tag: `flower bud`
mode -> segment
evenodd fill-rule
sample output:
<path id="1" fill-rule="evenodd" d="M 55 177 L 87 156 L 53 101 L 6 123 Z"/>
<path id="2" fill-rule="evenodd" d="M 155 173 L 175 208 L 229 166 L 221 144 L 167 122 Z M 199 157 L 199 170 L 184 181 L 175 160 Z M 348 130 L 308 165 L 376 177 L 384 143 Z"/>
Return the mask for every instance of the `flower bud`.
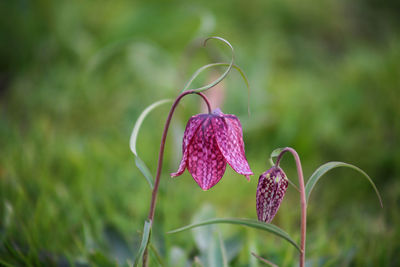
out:
<path id="1" fill-rule="evenodd" d="M 281 168 L 274 166 L 265 172 L 260 176 L 257 189 L 256 200 L 256 206 L 257 210 L 258 220 L 270 223 L 274 217 L 277 212 L 285 194 L 288 186 L 288 180 L 285 174 Z"/>

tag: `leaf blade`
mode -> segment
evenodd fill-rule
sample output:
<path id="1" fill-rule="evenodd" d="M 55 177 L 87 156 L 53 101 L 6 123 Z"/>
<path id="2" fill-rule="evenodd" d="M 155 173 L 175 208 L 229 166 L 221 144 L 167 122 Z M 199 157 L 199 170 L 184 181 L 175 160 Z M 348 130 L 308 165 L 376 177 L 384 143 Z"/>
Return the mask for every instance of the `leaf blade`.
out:
<path id="1" fill-rule="evenodd" d="M 272 167 L 273 166 L 275 165 L 275 164 L 273 160 L 274 157 L 278 157 L 280 153 L 285 149 L 283 148 L 278 148 L 274 150 L 273 150 L 270 155 L 269 161 Z"/>
<path id="2" fill-rule="evenodd" d="M 264 258 L 263 258 L 255 253 L 253 252 L 250 254 L 252 255 L 259 260 L 264 263 L 270 266 L 274 267 L 278 267 L 279 266 L 270 261 Z"/>
<path id="3" fill-rule="evenodd" d="M 334 161 L 336 162 L 329 162 L 322 165 L 314 172 L 308 180 L 305 188 L 306 194 L 307 204 L 312 191 L 316 184 L 322 177 L 325 174 L 329 171 L 335 168 L 340 167 L 347 167 L 355 170 L 362 174 L 369 182 L 375 191 L 379 200 L 382 208 L 383 204 L 381 196 L 376 186 L 372 180 L 367 173 L 366 173 L 361 169 L 354 165 L 342 162 L 338 162 Z"/>
<path id="4" fill-rule="evenodd" d="M 135 163 L 137 167 L 143 175 L 148 183 L 152 191 L 154 187 L 153 182 L 153 177 L 150 172 L 150 171 L 147 166 L 140 157 L 136 156 L 135 157 Z"/>
<path id="5" fill-rule="evenodd" d="M 130 139 L 130 148 L 132 152 L 136 157 L 137 155 L 136 144 L 139 131 L 142 124 L 147 115 L 154 109 L 159 106 L 165 103 L 173 101 L 170 99 L 164 99 L 155 102 L 144 109 L 142 113 L 139 116 L 133 128 Z"/>
<path id="6" fill-rule="evenodd" d="M 169 99 L 164 99 L 153 103 L 143 110 L 141 114 L 139 116 L 133 128 L 130 138 L 130 149 L 134 155 L 135 157 L 135 163 L 137 167 L 146 179 L 150 186 L 152 190 L 153 188 L 153 177 L 150 172 L 149 169 L 142 159 L 138 156 L 136 148 L 137 139 L 139 131 L 144 120 L 150 112 L 156 108 L 157 107 L 161 105 L 173 101 Z"/>
<path id="7" fill-rule="evenodd" d="M 263 230 L 271 233 L 284 239 L 290 243 L 300 251 L 300 248 L 294 240 L 284 231 L 278 227 L 272 224 L 269 224 L 255 220 L 238 218 L 217 218 L 215 219 L 207 220 L 199 223 L 195 223 L 167 232 L 168 234 L 175 233 L 191 229 L 197 227 L 210 224 L 217 224 L 221 223 L 232 224 L 240 225 L 252 228 Z"/>
<path id="8" fill-rule="evenodd" d="M 232 67 L 234 63 L 234 51 L 233 47 L 228 41 L 223 38 L 217 36 L 213 36 L 208 38 L 204 41 L 204 46 L 205 46 L 208 40 L 213 39 L 218 40 L 226 44 L 231 50 L 231 60 L 229 65 L 225 72 L 218 78 L 209 84 L 198 88 L 192 89 L 189 90 L 193 90 L 197 92 L 202 92 L 209 89 L 213 87 L 222 81 L 228 74 L 232 68 Z M 187 83 L 182 91 L 188 90 L 189 87 L 195 78 L 200 74 L 202 67 L 194 73 L 190 79 Z"/>
<path id="9" fill-rule="evenodd" d="M 270 155 L 269 161 L 271 165 L 271 166 L 275 166 L 275 164 L 273 160 L 274 157 L 278 157 L 279 155 L 285 148 L 278 148 L 274 150 L 273 150 Z M 299 193 L 300 191 L 300 190 L 292 180 L 287 177 L 289 184 L 295 188 Z"/>
<path id="10" fill-rule="evenodd" d="M 187 83 L 183 90 L 182 89 L 181 93 L 188 89 L 190 85 L 195 79 L 198 76 L 204 71 L 207 69 L 214 67 L 223 66 L 230 66 L 230 63 L 223 63 L 219 62 L 217 63 L 213 63 L 205 65 L 201 67 L 195 72 Z M 246 75 L 242 69 L 238 66 L 235 63 L 231 66 L 238 71 L 244 81 L 246 85 L 247 91 L 247 95 L 248 115 L 250 115 L 250 93 L 251 87 L 250 89 L 250 84 Z"/>
<path id="11" fill-rule="evenodd" d="M 135 258 L 134 265 L 134 267 L 138 266 L 138 265 L 140 261 L 143 256 L 144 252 L 147 247 L 149 243 L 150 237 L 151 232 L 152 222 L 146 219 L 143 232 L 142 239 L 138 252 Z"/>

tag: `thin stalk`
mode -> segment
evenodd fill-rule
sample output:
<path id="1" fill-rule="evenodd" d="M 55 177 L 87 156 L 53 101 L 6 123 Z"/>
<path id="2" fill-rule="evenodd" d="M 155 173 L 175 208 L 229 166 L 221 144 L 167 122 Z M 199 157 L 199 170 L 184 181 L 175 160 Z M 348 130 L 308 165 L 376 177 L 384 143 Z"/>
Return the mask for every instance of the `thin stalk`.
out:
<path id="1" fill-rule="evenodd" d="M 154 186 L 152 193 L 151 203 L 149 212 L 148 216 L 148 220 L 152 222 L 154 221 L 154 217 L 156 205 L 158 190 L 162 168 L 166 138 L 172 117 L 176 108 L 180 101 L 183 97 L 189 94 L 197 94 L 203 98 L 206 103 L 208 108 L 208 112 L 211 113 L 211 108 L 210 104 L 208 100 L 204 94 L 200 92 L 196 92 L 193 90 L 189 90 L 180 94 L 175 100 L 169 112 L 164 128 L 160 146 L 158 161 L 156 176 Z M 143 256 L 143 267 L 147 267 L 148 261 L 147 262 L 148 254 L 148 250 L 146 246 Z"/>
<path id="2" fill-rule="evenodd" d="M 277 160 L 275 165 L 278 167 L 281 159 L 284 153 L 289 152 L 292 154 L 295 160 L 296 164 L 299 181 L 300 196 L 301 214 L 301 232 L 300 251 L 299 266 L 304 267 L 305 265 L 306 242 L 306 229 L 307 209 L 306 198 L 304 182 L 303 173 L 300 159 L 296 151 L 293 148 L 287 147 L 280 151 L 282 152 L 278 155 Z"/>
<path id="3" fill-rule="evenodd" d="M 279 266 L 270 261 L 258 255 L 253 252 L 251 252 L 251 256 L 252 255 L 258 259 L 259 260 L 263 262 L 268 265 L 269 265 L 273 267 L 277 267 Z"/>

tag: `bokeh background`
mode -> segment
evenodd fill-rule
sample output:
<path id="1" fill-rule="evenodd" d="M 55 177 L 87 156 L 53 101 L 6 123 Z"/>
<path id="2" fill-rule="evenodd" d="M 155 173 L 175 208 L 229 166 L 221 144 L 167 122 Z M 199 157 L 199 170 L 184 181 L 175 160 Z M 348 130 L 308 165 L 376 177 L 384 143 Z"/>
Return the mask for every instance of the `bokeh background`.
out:
<path id="1" fill-rule="evenodd" d="M 226 46 L 212 40 L 205 49 L 198 46 L 199 40 L 214 34 L 228 39 L 235 48 L 236 62 L 245 72 L 251 85 L 250 102 L 251 116 L 247 115 L 247 93 L 245 83 L 234 69 L 218 90 L 223 112 L 237 114 L 243 125 L 247 156 L 255 176 L 248 182 L 229 168 L 220 183 L 206 193 L 201 190 L 187 172 L 180 178 L 170 180 L 169 173 L 176 170 L 181 154 L 180 142 L 186 121 L 201 110 L 198 97 L 186 97 L 178 109 L 168 137 L 153 239 L 165 266 L 190 266 L 202 261 L 204 266 L 216 266 L 207 250 L 217 237 L 224 243 L 230 266 L 261 266 L 249 252 L 255 252 L 283 267 L 297 265 L 297 253 L 289 244 L 269 234 L 234 226 L 220 225 L 206 231 L 191 231 L 170 235 L 163 233 L 206 217 L 233 217 L 256 218 L 255 197 L 258 176 L 269 167 L 267 159 L 274 148 L 292 146 L 300 153 L 306 178 L 324 162 L 337 160 L 355 164 L 363 169 L 373 178 L 382 194 L 384 205 L 382 210 L 373 190 L 361 175 L 351 169 L 336 169 L 323 178 L 311 195 L 308 213 L 307 259 L 310 266 L 398 266 L 400 249 L 400 78 L 400 6 L 398 1 L 359 0 L 349 1 L 338 0 L 200 1 L 193 3 L 186 1 L 39 1 L 16 0 L 0 2 L 0 257 L 2 266 L 102 266 L 125 265 L 134 258 L 149 206 L 151 190 L 135 164 L 129 148 L 129 137 L 136 119 L 145 107 L 158 100 L 177 96 L 192 73 L 203 64 L 229 61 L 230 55 Z M 154 174 L 162 129 L 169 106 L 165 105 L 150 113 L 139 132 L 138 153 Z M 299 239 L 299 195 L 291 186 L 273 223 L 284 229 L 295 239 Z M 297 182 L 295 164 L 290 156 L 286 156 L 281 164 L 291 180 Z M 222 66 L 200 76 L 193 86 L 203 85 L 224 71 Z M 152 267 L 159 264 L 151 253 Z"/>

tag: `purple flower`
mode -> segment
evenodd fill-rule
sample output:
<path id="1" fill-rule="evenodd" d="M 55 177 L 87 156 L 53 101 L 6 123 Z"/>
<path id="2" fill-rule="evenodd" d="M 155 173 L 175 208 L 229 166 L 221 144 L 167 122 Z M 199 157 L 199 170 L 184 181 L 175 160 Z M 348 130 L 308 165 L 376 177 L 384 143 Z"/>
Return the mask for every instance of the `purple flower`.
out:
<path id="1" fill-rule="evenodd" d="M 244 175 L 249 180 L 249 176 L 253 174 L 246 159 L 245 155 L 241 124 L 239 120 L 236 116 L 228 114 L 223 114 L 220 109 L 216 109 L 210 114 L 199 114 L 190 118 L 188 122 L 184 133 L 182 149 L 182 159 L 178 171 L 170 175 L 173 177 L 180 176 L 184 171 L 187 168 L 196 182 L 203 190 L 207 190 L 217 184 L 222 177 L 225 171 L 227 162 L 237 173 Z"/>
<path id="2" fill-rule="evenodd" d="M 257 210 L 258 220 L 270 223 L 274 217 L 277 212 L 285 194 L 288 186 L 288 180 L 285 174 L 281 168 L 274 166 L 265 172 L 260 176 L 257 189 L 256 200 L 256 204 Z"/>

